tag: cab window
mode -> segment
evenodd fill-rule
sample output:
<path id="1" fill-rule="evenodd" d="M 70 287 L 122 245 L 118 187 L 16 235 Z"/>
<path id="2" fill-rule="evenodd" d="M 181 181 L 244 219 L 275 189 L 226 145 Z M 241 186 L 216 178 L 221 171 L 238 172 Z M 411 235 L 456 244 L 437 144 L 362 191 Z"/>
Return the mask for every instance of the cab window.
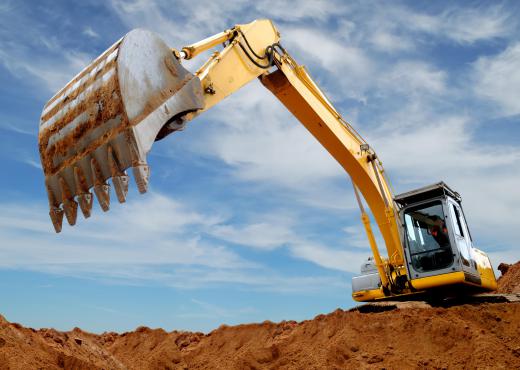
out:
<path id="1" fill-rule="evenodd" d="M 445 268 L 449 266 L 453 263 L 453 255 L 443 210 L 442 204 L 439 200 L 423 205 L 407 209 L 404 215 L 406 238 L 407 244 L 409 248 L 412 264 L 415 270 L 422 272 L 435 270 Z"/>

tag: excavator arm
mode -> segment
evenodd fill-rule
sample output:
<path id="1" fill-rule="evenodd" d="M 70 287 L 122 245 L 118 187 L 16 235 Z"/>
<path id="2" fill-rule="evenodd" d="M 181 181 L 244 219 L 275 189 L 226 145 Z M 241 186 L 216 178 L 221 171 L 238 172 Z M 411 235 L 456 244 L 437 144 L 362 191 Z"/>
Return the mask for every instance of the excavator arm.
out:
<path id="1" fill-rule="evenodd" d="M 239 26 L 182 49 L 180 55 L 188 59 L 209 47 L 213 47 L 216 41 L 228 43 L 222 51 L 214 53 L 208 61 L 195 73 L 201 80 L 204 92 L 204 109 L 193 113 L 189 119 L 202 113 L 239 88 L 257 77 L 307 129 L 339 163 L 350 176 L 356 190 L 361 192 L 372 212 L 385 242 L 389 259 L 385 262 L 380 256 L 370 225 L 369 218 L 359 198 L 363 222 L 365 226 L 383 285 L 388 285 L 387 263 L 398 266 L 403 264 L 403 256 L 393 202 L 393 196 L 381 163 L 374 152 L 366 142 L 340 115 L 303 67 L 296 62 L 279 43 L 279 34 L 270 20 L 259 20 L 252 23 Z"/>
<path id="2" fill-rule="evenodd" d="M 183 129 L 187 123 L 248 83 L 258 78 L 315 137 L 349 174 L 355 187 L 362 213 L 362 217 L 383 285 L 388 285 L 388 265 L 402 265 L 403 257 L 392 194 L 379 159 L 367 143 L 341 116 L 311 78 L 303 66 L 298 65 L 279 43 L 280 34 L 270 20 L 257 20 L 248 24 L 240 25 L 178 50 L 166 48 L 160 39 L 153 34 L 142 30 L 133 31 L 117 42 L 77 76 L 48 102 L 42 114 L 39 139 L 40 153 L 45 174 L 50 206 L 50 215 L 57 232 L 61 230 L 63 214 L 71 225 L 75 224 L 78 205 L 85 217 L 89 217 L 93 203 L 92 187 L 102 209 L 108 211 L 110 203 L 110 177 L 119 202 L 125 202 L 129 179 L 125 169 L 132 168 L 140 192 L 146 192 L 149 172 L 146 155 L 154 142 L 175 131 Z M 358 191 L 362 194 L 373 214 L 386 245 L 388 260 L 381 257 L 371 230 L 369 218 L 359 197 Z M 190 59 L 221 44 L 223 48 L 215 53 L 192 75 L 181 66 L 182 59 Z"/>

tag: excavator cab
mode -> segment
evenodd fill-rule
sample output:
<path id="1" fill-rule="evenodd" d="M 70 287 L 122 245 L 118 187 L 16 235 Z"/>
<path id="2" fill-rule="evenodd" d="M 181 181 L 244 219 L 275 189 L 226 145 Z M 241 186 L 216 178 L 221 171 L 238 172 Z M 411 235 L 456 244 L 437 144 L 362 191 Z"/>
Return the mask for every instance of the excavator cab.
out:
<path id="1" fill-rule="evenodd" d="M 467 225 L 461 203 L 461 196 L 444 183 L 442 182 L 395 196 L 394 200 L 399 209 L 399 218 L 401 226 L 401 234 L 407 278 L 412 292 L 440 288 L 447 292 L 447 287 L 451 287 L 454 292 L 459 288 L 479 290 L 496 290 L 496 281 L 488 256 L 473 246 L 471 235 Z M 387 298 L 388 294 L 382 294 L 380 289 L 382 284 L 374 260 L 370 258 L 361 267 L 361 275 L 353 278 L 352 283 L 354 299 L 362 301 Z"/>
<path id="2" fill-rule="evenodd" d="M 496 280 L 488 256 L 473 246 L 472 238 L 464 216 L 461 196 L 444 183 L 440 182 L 429 186 L 395 196 L 394 201 L 400 208 L 399 212 L 402 229 L 402 239 L 407 271 L 411 286 L 415 289 L 427 289 L 450 285 L 456 288 L 462 286 L 489 290 L 496 289 Z"/>
<path id="3" fill-rule="evenodd" d="M 403 243 L 409 276 L 414 279 L 460 271 L 470 280 L 480 285 L 481 281 L 474 255 L 471 235 L 465 220 L 461 204 L 461 198 L 459 194 L 448 187 L 445 183 L 442 182 L 396 196 L 394 201 L 401 207 L 400 212 L 403 234 Z"/>

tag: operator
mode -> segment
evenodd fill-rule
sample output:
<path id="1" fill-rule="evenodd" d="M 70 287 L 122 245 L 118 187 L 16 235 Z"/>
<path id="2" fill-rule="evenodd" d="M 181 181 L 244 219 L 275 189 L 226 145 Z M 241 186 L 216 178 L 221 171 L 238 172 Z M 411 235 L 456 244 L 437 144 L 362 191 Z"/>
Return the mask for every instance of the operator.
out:
<path id="1" fill-rule="evenodd" d="M 448 234 L 446 226 L 444 222 L 441 218 L 437 216 L 432 216 L 433 224 L 430 228 L 430 233 L 438 244 L 441 249 L 450 249 L 450 243 Z"/>

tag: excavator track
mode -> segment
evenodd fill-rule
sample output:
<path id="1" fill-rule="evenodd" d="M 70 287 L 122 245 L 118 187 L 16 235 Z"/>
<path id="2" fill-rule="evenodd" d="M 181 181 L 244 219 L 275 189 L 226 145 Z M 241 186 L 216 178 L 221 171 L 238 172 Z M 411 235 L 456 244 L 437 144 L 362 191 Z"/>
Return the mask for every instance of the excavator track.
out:
<path id="1" fill-rule="evenodd" d="M 472 305 L 502 303 L 520 303 L 520 293 L 509 293 L 505 294 L 497 293 L 482 293 L 480 294 L 445 298 L 441 300 L 434 301 L 420 300 L 398 301 L 387 300 L 375 302 L 371 302 L 363 304 L 351 309 L 350 311 L 356 311 L 362 313 L 375 313 L 395 310 L 412 309 L 420 308 L 421 309 L 437 307 L 442 307 L 444 308 L 468 304 Z"/>

